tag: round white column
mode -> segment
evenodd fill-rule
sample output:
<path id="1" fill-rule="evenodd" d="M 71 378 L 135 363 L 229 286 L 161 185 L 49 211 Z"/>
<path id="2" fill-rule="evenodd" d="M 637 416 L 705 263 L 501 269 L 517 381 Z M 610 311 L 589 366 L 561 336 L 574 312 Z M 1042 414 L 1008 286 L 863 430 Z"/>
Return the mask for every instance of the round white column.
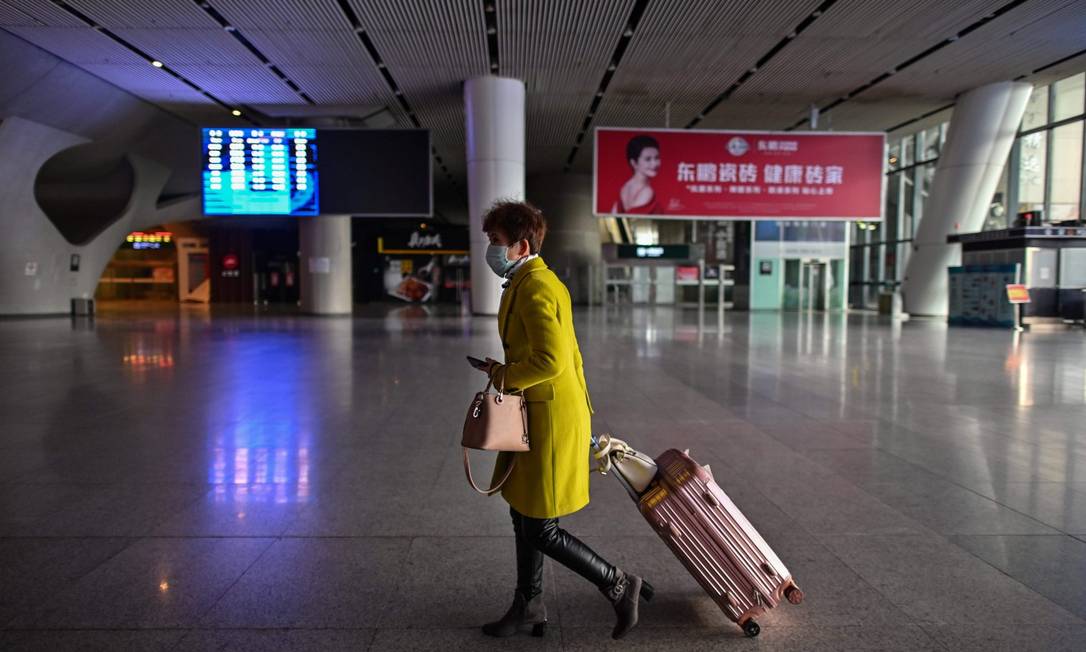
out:
<path id="1" fill-rule="evenodd" d="M 472 310 L 475 314 L 496 315 L 499 307 L 502 280 L 490 270 L 485 261 L 487 239 L 482 230 L 482 217 L 486 210 L 498 199 L 524 200 L 525 179 L 525 86 L 520 80 L 487 75 L 465 81 L 464 94 L 466 121 L 466 158 L 468 183 Z"/>
<path id="2" fill-rule="evenodd" d="M 924 207 L 907 266 L 902 290 L 905 311 L 914 315 L 945 316 L 948 311 L 948 267 L 961 264 L 960 244 L 947 244 L 946 239 L 950 234 L 975 232 L 982 228 L 992 197 L 1007 159 L 1032 89 L 1028 82 L 1000 82 L 973 89 L 959 97 L 953 109 L 946 143 L 939 157 L 930 195 Z"/>
<path id="3" fill-rule="evenodd" d="M 347 216 L 321 216 L 299 219 L 300 239 L 300 294 L 302 310 L 307 313 L 325 315 L 348 314 L 352 312 L 351 218 Z"/>

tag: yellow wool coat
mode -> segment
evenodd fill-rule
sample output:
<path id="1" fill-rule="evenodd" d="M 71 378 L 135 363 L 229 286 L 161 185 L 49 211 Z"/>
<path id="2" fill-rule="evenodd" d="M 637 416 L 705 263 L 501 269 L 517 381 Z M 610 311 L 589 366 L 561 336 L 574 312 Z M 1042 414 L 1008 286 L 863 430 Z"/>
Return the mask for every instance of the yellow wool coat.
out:
<path id="1" fill-rule="evenodd" d="M 504 292 L 499 309 L 499 333 L 503 333 L 505 364 L 495 366 L 492 376 L 496 385 L 510 391 L 522 391 L 527 405 L 530 451 L 525 453 L 501 453 L 495 467 L 494 481 L 500 479 L 511 455 L 516 455 L 516 466 L 501 491 L 503 497 L 518 513 L 535 518 L 554 518 L 578 511 L 589 502 L 589 453 L 592 409 L 583 372 L 583 363 L 573 325 L 570 295 L 565 286 L 539 257 L 521 264 Z"/>

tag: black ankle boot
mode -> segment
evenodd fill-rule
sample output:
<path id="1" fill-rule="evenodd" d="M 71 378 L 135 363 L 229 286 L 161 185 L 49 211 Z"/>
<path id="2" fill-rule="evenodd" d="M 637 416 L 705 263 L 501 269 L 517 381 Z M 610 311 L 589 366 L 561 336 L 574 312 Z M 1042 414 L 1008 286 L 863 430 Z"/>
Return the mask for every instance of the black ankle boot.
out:
<path id="1" fill-rule="evenodd" d="M 509 637 L 514 635 L 523 628 L 530 626 L 532 635 L 538 637 L 544 636 L 547 623 L 547 616 L 542 594 L 538 594 L 527 601 L 521 592 L 517 591 L 512 605 L 503 617 L 495 622 L 486 624 L 481 628 L 484 634 L 494 637 Z"/>
<path id="2" fill-rule="evenodd" d="M 627 574 L 617 568 L 614 582 L 608 587 L 600 590 L 613 605 L 616 613 L 616 624 L 612 633 L 612 639 L 620 639 L 636 626 L 638 622 L 638 613 L 639 597 L 647 602 L 651 600 L 654 593 L 653 587 L 638 576 Z"/>

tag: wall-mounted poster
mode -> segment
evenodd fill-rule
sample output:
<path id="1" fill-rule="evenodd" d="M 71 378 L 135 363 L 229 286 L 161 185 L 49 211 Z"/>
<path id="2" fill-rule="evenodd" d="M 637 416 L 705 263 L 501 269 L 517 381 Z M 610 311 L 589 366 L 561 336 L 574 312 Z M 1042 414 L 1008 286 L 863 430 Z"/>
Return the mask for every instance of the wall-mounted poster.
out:
<path id="1" fill-rule="evenodd" d="M 883 208 L 885 133 L 710 131 L 674 129 L 628 129 L 598 128 L 595 135 L 594 206 L 596 215 L 665 218 L 747 219 L 881 220 Z"/>

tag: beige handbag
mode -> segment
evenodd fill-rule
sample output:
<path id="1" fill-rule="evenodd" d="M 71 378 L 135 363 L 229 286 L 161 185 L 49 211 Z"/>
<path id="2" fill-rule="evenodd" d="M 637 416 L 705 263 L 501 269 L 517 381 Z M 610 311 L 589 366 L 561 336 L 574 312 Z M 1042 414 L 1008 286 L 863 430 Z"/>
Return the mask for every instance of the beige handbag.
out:
<path id="1" fill-rule="evenodd" d="M 464 424 L 462 441 L 464 466 L 469 483 L 478 492 L 488 496 L 498 492 L 511 475 L 516 459 L 514 455 L 500 481 L 487 490 L 479 489 L 473 478 L 467 449 L 512 452 L 526 452 L 530 450 L 528 433 L 527 410 L 523 395 L 505 394 L 499 386 L 497 394 L 491 394 L 492 380 L 487 383 L 483 392 L 477 393 L 471 404 Z"/>
<path id="2" fill-rule="evenodd" d="M 656 476 L 657 472 L 657 465 L 652 458 L 631 448 L 627 443 L 608 434 L 604 434 L 594 441 L 596 449 L 594 456 L 599 463 L 595 470 L 605 475 L 612 469 L 616 469 L 626 480 L 630 487 L 639 495 L 644 493 Z"/>

